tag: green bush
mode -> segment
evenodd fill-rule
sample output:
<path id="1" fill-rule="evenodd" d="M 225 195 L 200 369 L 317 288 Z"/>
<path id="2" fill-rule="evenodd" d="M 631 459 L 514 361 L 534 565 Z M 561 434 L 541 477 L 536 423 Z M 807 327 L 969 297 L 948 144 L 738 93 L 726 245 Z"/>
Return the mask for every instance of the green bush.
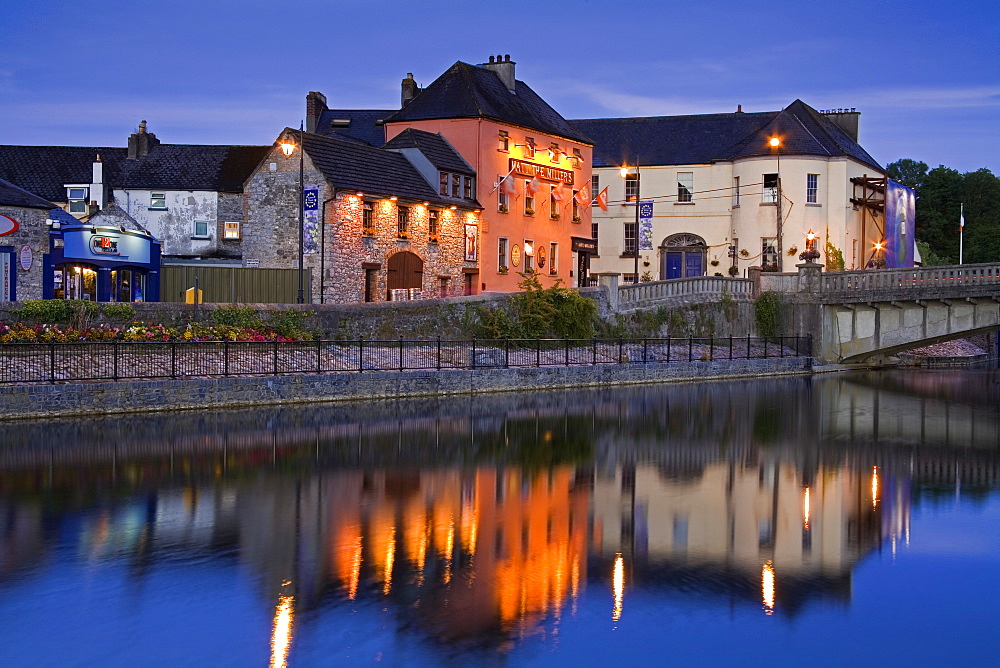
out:
<path id="1" fill-rule="evenodd" d="M 125 303 L 109 303 L 104 305 L 103 310 L 103 315 L 107 318 L 112 320 L 127 321 L 131 321 L 135 316 L 135 309 L 131 304 Z"/>
<path id="2" fill-rule="evenodd" d="M 234 306 L 219 307 L 211 313 L 214 324 L 220 325 L 238 327 L 246 329 L 263 329 L 266 325 L 257 310 L 252 307 L 246 306 L 242 307 Z"/>
<path id="3" fill-rule="evenodd" d="M 826 271 L 843 271 L 845 268 L 845 261 L 842 251 L 828 241 L 825 246 L 826 264 Z"/>
<path id="4" fill-rule="evenodd" d="M 777 293 L 770 291 L 766 291 L 755 301 L 755 319 L 758 333 L 760 336 L 769 337 L 776 336 L 780 330 L 781 310 L 782 306 L 780 298 Z"/>
<path id="5" fill-rule="evenodd" d="M 70 300 L 52 299 L 50 300 L 26 300 L 16 314 L 20 319 L 30 319 L 42 323 L 57 324 L 70 324 L 79 329 L 85 328 L 91 319 L 101 311 L 98 303 L 87 300 Z"/>
<path id="6" fill-rule="evenodd" d="M 580 295 L 577 291 L 562 287 L 560 279 L 556 279 L 551 287 L 543 288 L 536 274 L 525 274 L 519 285 L 523 292 L 513 295 L 508 306 L 491 309 L 480 307 L 477 312 L 480 334 L 488 338 L 590 338 L 594 336 L 597 319 L 597 304 L 592 300 Z"/>
<path id="7" fill-rule="evenodd" d="M 273 330 L 279 335 L 298 340 L 312 340 L 316 337 L 313 332 L 307 331 L 304 326 L 305 320 L 313 315 L 312 311 L 289 310 L 269 312 L 266 324 L 262 322 L 261 327 L 268 327 Z"/>

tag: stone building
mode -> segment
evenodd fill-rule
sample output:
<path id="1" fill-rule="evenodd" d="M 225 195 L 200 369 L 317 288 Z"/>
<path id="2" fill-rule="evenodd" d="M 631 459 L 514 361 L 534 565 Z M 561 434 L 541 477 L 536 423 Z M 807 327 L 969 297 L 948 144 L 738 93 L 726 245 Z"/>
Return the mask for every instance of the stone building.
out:
<path id="1" fill-rule="evenodd" d="M 819 112 L 798 99 L 781 111 L 674 116 L 572 120 L 573 127 L 595 140 L 593 190 L 595 195 L 607 189 L 607 211 L 593 204 L 593 237 L 597 240 L 598 256 L 593 261 L 594 271 L 622 273 L 625 282 L 709 275 L 742 275 L 751 264 L 778 271 L 789 271 L 798 261 L 809 229 L 819 236 L 818 249 L 823 252 L 828 242 L 842 254 L 847 269 L 864 268 L 885 231 L 880 217 L 860 206 L 867 177 L 884 178 L 884 170 L 858 143 L 859 113 L 851 108 Z M 637 226 L 636 193 L 644 203 Z M 621 178 L 620 167 L 628 166 L 628 178 Z M 824 253 L 820 262 L 830 262 Z"/>
<path id="2" fill-rule="evenodd" d="M 42 258 L 48 247 L 48 228 L 46 222 L 54 204 L 7 181 L 0 179 L 0 301 L 13 301 L 42 298 L 43 268 Z"/>
<path id="3" fill-rule="evenodd" d="M 345 303 L 472 294 L 479 260 L 480 206 L 475 196 L 475 171 L 442 136 L 412 129 L 379 148 L 351 139 L 286 129 L 244 185 L 246 218 L 242 242 L 244 266 L 271 268 L 297 268 L 301 249 L 306 303 Z M 441 194 L 436 186 L 442 172 L 459 181 L 460 189 Z M 299 233 L 300 168 L 304 207 L 301 243 Z"/>

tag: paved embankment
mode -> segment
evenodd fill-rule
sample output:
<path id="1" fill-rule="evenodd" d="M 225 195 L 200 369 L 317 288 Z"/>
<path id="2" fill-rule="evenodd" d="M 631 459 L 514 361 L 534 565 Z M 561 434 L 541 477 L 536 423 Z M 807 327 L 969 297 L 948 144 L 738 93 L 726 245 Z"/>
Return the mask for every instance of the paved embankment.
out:
<path id="1" fill-rule="evenodd" d="M 34 418 L 61 415 L 87 415 L 351 400 L 533 390 L 768 376 L 812 373 L 812 358 L 797 357 L 706 362 L 630 364 L 603 366 L 544 367 L 433 371 L 318 374 L 114 382 L 18 385 L 0 386 L 0 419 Z"/>

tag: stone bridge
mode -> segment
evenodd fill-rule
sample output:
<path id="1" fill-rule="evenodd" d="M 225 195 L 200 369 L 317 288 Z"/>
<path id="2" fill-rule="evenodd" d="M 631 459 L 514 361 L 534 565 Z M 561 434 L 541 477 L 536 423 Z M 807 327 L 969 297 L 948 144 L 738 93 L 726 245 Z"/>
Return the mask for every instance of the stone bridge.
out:
<path id="1" fill-rule="evenodd" d="M 768 291 L 781 294 L 784 305 L 784 334 L 814 335 L 814 356 L 823 362 L 844 363 L 874 361 L 900 351 L 934 343 L 1000 330 L 1000 264 L 983 264 L 901 269 L 825 272 L 818 263 L 799 264 L 797 273 L 768 273 L 751 268 L 749 279 L 714 277 L 689 278 L 618 287 L 616 275 L 602 275 L 601 283 L 611 288 L 611 305 L 619 311 L 718 300 L 725 294 L 737 299 L 756 298 Z"/>

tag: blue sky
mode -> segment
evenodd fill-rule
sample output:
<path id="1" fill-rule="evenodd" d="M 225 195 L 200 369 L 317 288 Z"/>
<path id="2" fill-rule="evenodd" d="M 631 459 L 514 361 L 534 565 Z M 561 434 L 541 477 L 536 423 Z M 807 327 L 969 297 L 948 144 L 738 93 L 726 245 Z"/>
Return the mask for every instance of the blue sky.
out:
<path id="1" fill-rule="evenodd" d="M 148 3 L 119 1 L 8 0 L 0 10 L 5 35 L 0 41 L 0 144 L 123 145 L 142 118 L 163 142 L 174 143 L 268 144 L 284 126 L 297 126 L 304 114 L 304 96 L 310 89 L 324 92 L 332 107 L 391 108 L 399 105 L 399 82 L 410 71 L 424 87 L 457 60 L 480 64 L 492 54 L 511 54 L 518 75 L 566 118 L 688 114 L 779 109 L 799 98 L 817 109 L 853 107 L 861 111 L 861 143 L 882 165 L 904 156 L 969 172 L 983 166 L 1000 172 L 1000 4 L 996 0 L 914 1 L 726 2 L 539 0 L 388 2 L 209 0 Z"/>

